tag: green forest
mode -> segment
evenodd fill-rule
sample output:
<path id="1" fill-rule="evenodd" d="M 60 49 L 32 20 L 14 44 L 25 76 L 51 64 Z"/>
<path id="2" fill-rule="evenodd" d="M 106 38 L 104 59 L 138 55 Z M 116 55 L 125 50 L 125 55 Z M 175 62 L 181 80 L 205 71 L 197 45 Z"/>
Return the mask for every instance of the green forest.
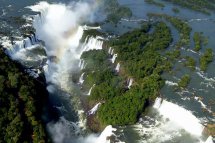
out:
<path id="1" fill-rule="evenodd" d="M 192 0 L 163 0 L 165 1 L 173 3 L 183 7 L 187 7 L 186 8 L 201 12 L 205 14 L 210 14 L 212 10 L 214 13 L 215 9 L 215 0 L 194 0 L 196 1 Z"/>
<path id="2" fill-rule="evenodd" d="M 31 77 L 23 71 L 21 65 L 11 60 L 4 52 L 2 46 L 0 49 L 0 110 L 0 115 L 1 113 L 0 120 L 0 143 L 31 143 L 29 142 L 38 143 L 43 143 L 48 142 L 48 138 L 45 129 L 44 125 L 41 119 L 42 111 L 42 106 L 45 102 L 47 100 L 48 94 L 45 87 L 42 83 Z"/>
<path id="3" fill-rule="evenodd" d="M 123 35 L 116 39 L 111 40 L 106 43 L 106 50 L 99 51 L 95 50 L 86 52 L 82 55 L 82 59 L 89 61 L 84 71 L 87 75 L 84 85 L 88 89 L 95 84 L 95 85 L 89 98 L 90 102 L 94 103 L 99 102 L 103 103 L 99 109 L 97 116 L 100 122 L 104 125 L 110 124 L 115 125 L 126 125 L 135 123 L 148 105 L 159 95 L 160 88 L 164 85 L 164 80 L 160 77 L 163 71 L 171 69 L 171 62 L 160 54 L 160 53 L 168 47 L 172 40 L 170 30 L 165 23 L 161 22 L 152 24 L 146 23 L 139 29 L 134 30 Z M 112 47 L 114 49 L 114 53 L 119 55 L 114 65 L 109 61 L 111 57 L 108 53 L 108 47 Z M 132 78 L 134 82 L 131 89 L 128 89 L 127 85 L 128 79 Z M 120 63 L 121 65 L 119 74 L 114 70 L 116 63 Z M 154 33 L 149 33 L 149 29 L 153 29 Z"/>
<path id="4" fill-rule="evenodd" d="M 187 22 L 179 18 L 170 16 L 165 14 L 149 13 L 148 12 L 148 16 L 151 18 L 163 18 L 169 22 L 176 28 L 179 33 L 179 38 L 180 38 L 176 44 L 175 46 L 176 48 L 180 48 L 184 46 L 188 46 L 190 43 L 190 37 L 192 29 Z"/>
<path id="5" fill-rule="evenodd" d="M 200 68 L 203 72 L 204 71 L 207 69 L 209 62 L 210 64 L 213 60 L 213 53 L 212 49 L 208 49 L 210 48 L 206 49 L 205 53 L 200 57 Z"/>

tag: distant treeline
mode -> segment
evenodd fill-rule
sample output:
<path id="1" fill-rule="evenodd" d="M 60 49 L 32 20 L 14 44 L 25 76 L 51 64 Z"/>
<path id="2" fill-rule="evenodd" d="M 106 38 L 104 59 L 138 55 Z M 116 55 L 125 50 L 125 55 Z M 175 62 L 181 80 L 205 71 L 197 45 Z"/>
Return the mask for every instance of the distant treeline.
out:
<path id="1" fill-rule="evenodd" d="M 214 13 L 215 9 L 215 0 L 165 0 L 163 1 L 167 1 L 181 6 L 184 7 L 197 11 L 207 14 L 211 14 L 210 13 L 212 10 Z"/>

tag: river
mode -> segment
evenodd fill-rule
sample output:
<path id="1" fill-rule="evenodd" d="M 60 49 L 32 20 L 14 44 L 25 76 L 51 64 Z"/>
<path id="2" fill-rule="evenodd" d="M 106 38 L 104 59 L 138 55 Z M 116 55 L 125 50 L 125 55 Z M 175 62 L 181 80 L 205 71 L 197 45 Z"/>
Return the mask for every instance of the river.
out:
<path id="1" fill-rule="evenodd" d="M 59 143 L 64 142 L 85 142 L 89 143 L 98 142 L 102 142 L 107 135 L 112 134 L 113 128 L 109 127 L 100 135 L 91 133 L 85 129 L 85 115 L 80 105 L 78 95 L 85 94 L 81 92 L 79 84 L 75 82 L 74 76 L 72 76 L 80 73 L 81 68 L 77 66 L 80 61 L 80 55 L 85 51 L 89 50 L 94 47 L 99 50 L 102 48 L 102 39 L 91 39 L 94 45 L 80 43 L 84 27 L 79 25 L 79 23 L 91 22 L 93 17 L 93 21 L 96 21 L 96 16 L 101 16 L 89 13 L 93 11 L 95 7 L 83 4 L 73 11 L 68 10 L 66 6 L 75 4 L 67 0 L 48 0 L 49 3 L 62 3 L 60 4 L 48 4 L 48 3 L 38 4 L 38 0 L 27 1 L 19 0 L 15 1 L 11 0 L 0 0 L 0 21 L 1 41 L 5 48 L 9 48 L 8 53 L 13 59 L 21 62 L 28 70 L 29 74 L 36 76 L 43 70 L 47 81 L 47 88 L 50 93 L 50 106 L 53 111 L 58 113 L 57 119 L 53 120 L 44 115 L 44 119 L 47 123 L 47 127 L 55 142 Z M 118 127 L 116 132 L 117 138 L 123 142 L 130 143 L 142 142 L 153 143 L 164 143 L 175 142 L 180 143 L 213 142 L 211 138 L 202 134 L 205 125 L 209 123 L 214 125 L 215 121 L 214 115 L 215 107 L 215 97 L 214 93 L 215 89 L 215 61 L 212 62 L 205 73 L 202 72 L 197 68 L 193 71 L 183 67 L 183 61 L 177 61 L 174 67 L 175 71 L 173 75 L 164 72 L 163 77 L 166 81 L 166 85 L 162 88 L 161 93 L 163 99 L 158 98 L 145 117 L 140 119 L 138 123 L 132 126 Z M 205 15 L 188 9 L 182 8 L 172 4 L 166 3 L 164 8 L 160 8 L 146 3 L 142 0 L 118 0 L 121 5 L 129 7 L 132 11 L 134 16 L 129 20 L 123 18 L 117 26 L 107 23 L 101 25 L 101 31 L 116 35 L 120 35 L 124 33 L 140 26 L 140 20 L 148 20 L 147 13 L 162 13 L 178 17 L 185 20 L 192 27 L 191 40 L 191 44 L 189 48 L 181 48 L 182 56 L 187 55 L 192 57 L 198 60 L 200 55 L 190 50 L 194 45 L 192 38 L 193 32 L 203 32 L 204 36 L 208 37 L 208 42 L 207 46 L 200 50 L 200 54 L 204 52 L 206 47 L 212 48 L 215 53 L 215 28 L 215 14 Z M 173 85 L 177 84 L 180 77 L 185 74 L 191 75 L 191 81 L 186 90 L 175 91 Z M 32 23 L 36 31 L 36 35 L 30 35 L 33 37 L 25 39 L 27 44 L 23 44 L 22 31 L 27 27 L 31 27 Z M 174 27 L 170 25 L 173 36 L 173 41 L 177 41 L 179 35 Z M 9 36 L 13 36 L 17 42 L 16 47 L 12 47 Z M 171 10 L 174 6 L 180 9 L 180 13 L 175 13 Z M 25 21 L 17 20 L 16 17 L 24 17 Z M 68 15 L 74 19 L 68 20 Z M 65 30 L 70 32 L 65 34 Z M 80 21 L 84 16 L 84 20 Z"/>

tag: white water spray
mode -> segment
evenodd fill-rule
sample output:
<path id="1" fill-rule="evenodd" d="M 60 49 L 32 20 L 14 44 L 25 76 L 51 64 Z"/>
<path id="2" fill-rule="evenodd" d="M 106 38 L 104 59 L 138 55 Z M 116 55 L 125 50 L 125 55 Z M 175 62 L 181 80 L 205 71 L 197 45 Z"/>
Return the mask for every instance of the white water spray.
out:
<path id="1" fill-rule="evenodd" d="M 128 81 L 128 89 L 130 89 L 133 83 L 133 79 L 131 77 Z"/>
<path id="2" fill-rule="evenodd" d="M 100 107 L 101 103 L 99 103 L 95 105 L 88 113 L 90 115 L 91 115 L 95 114 L 99 107 Z"/>
<path id="3" fill-rule="evenodd" d="M 84 30 L 92 29 L 96 29 L 100 27 L 95 28 L 84 26 L 79 26 L 83 23 L 90 21 L 92 21 L 93 13 L 97 5 L 96 1 L 90 1 L 94 3 L 76 2 L 71 5 L 57 4 L 49 4 L 46 2 L 41 2 L 34 6 L 28 7 L 36 12 L 41 12 L 34 18 L 33 25 L 36 30 L 36 34 L 40 40 L 44 41 L 46 46 L 45 50 L 48 57 L 47 65 L 44 68 L 46 78 L 47 82 L 58 86 L 62 89 L 66 91 L 71 90 L 73 84 L 71 78 L 72 72 L 82 69 L 86 66 L 86 63 L 82 60 L 80 58 L 83 52 L 95 49 L 102 49 L 103 42 L 101 37 L 87 37 L 83 46 L 80 42 L 84 32 Z M 99 137 L 94 137 L 94 135 L 89 135 L 91 136 L 85 138 L 79 137 L 74 138 L 70 137 L 71 133 L 80 130 L 77 128 L 73 131 L 71 131 L 68 122 L 62 119 L 56 123 L 51 124 L 48 128 L 51 128 L 50 132 L 53 136 L 54 142 L 58 143 L 67 142 L 72 142 L 101 143 L 109 142 L 108 136 L 112 135 L 113 128 L 109 125 L 102 133 Z M 79 61 L 79 68 L 76 66 Z M 92 87 L 88 94 L 90 94 Z M 70 124 L 74 124 L 73 122 Z M 75 127 L 74 125 L 71 127 Z"/>
<path id="4" fill-rule="evenodd" d="M 113 62 L 114 64 L 117 57 L 117 54 L 114 54 L 111 60 L 112 64 Z"/>
<path id="5" fill-rule="evenodd" d="M 88 93 L 87 94 L 87 95 L 91 95 L 92 90 L 95 85 L 95 83 L 90 89 Z"/>
<path id="6" fill-rule="evenodd" d="M 108 54 L 111 54 L 112 48 L 113 47 L 109 47 L 108 52 Z"/>
<path id="7" fill-rule="evenodd" d="M 142 143 L 153 143 L 174 142 L 193 142 L 200 143 L 213 142 L 212 137 L 208 137 L 207 142 L 206 140 L 202 133 L 204 129 L 204 127 L 201 123 L 199 119 L 193 115 L 191 111 L 189 111 L 182 107 L 178 105 L 161 98 L 157 98 L 153 106 L 153 107 L 152 111 L 156 110 L 159 114 L 152 112 L 153 114 L 149 114 L 149 116 L 145 116 L 135 126 L 134 124 L 134 129 L 138 131 L 139 135 L 144 139 L 139 141 Z"/>
<path id="8" fill-rule="evenodd" d="M 120 69 L 120 63 L 117 63 L 117 65 L 115 69 L 118 73 Z"/>
<path id="9" fill-rule="evenodd" d="M 93 37 L 89 37 L 91 38 L 87 39 L 87 42 L 85 41 L 86 42 L 83 46 L 81 54 L 82 53 L 86 51 L 93 50 L 95 49 L 96 50 L 101 50 L 103 45 L 103 41 L 100 40 L 102 40 L 101 37 L 97 36 L 95 38 Z"/>
<path id="10" fill-rule="evenodd" d="M 82 85 L 84 81 L 84 78 L 83 80 L 84 76 L 85 73 L 82 73 L 79 79 L 79 83 Z"/>
<path id="11" fill-rule="evenodd" d="M 114 49 L 111 49 L 110 54 L 113 55 L 114 53 Z"/>
<path id="12" fill-rule="evenodd" d="M 162 99 L 158 98 L 157 100 L 156 98 L 155 104 L 153 107 L 158 110 L 160 114 L 164 116 L 164 117 L 169 119 L 169 120 L 173 122 L 178 126 L 182 128 L 191 134 L 197 136 L 202 136 L 202 134 L 204 127 L 205 126 L 201 125 L 200 120 L 195 117 L 191 112 L 177 105 Z"/>

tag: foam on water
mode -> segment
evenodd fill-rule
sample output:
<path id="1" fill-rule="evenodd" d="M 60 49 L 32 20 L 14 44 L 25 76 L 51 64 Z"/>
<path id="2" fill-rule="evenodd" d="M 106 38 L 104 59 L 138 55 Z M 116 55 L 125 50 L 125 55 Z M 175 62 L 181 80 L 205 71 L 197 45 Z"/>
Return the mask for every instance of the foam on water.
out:
<path id="1" fill-rule="evenodd" d="M 210 113 L 212 113 L 211 109 L 208 108 L 207 105 L 205 105 L 199 97 L 195 96 L 194 99 L 198 102 L 199 102 L 202 108 L 205 109 Z"/>
<path id="2" fill-rule="evenodd" d="M 46 61 L 46 56 L 43 51 L 44 51 L 42 47 L 43 47 L 36 39 L 35 35 L 33 34 L 32 34 L 28 37 L 23 39 L 23 37 L 14 37 L 15 40 L 13 41 L 10 40 L 10 38 L 5 36 L 0 38 L 0 43 L 5 49 L 7 55 L 9 55 L 11 59 L 19 61 L 19 62 L 27 67 L 31 68 L 31 71 L 30 69 L 26 71 L 30 74 L 30 76 L 37 78 L 39 73 L 32 70 L 39 70 L 37 69 L 32 69 L 32 67 L 39 67 L 38 63 L 39 64 L 42 63 L 45 59 Z M 35 52 L 39 53 L 41 54 L 35 54 Z"/>
<path id="3" fill-rule="evenodd" d="M 170 81 L 166 80 L 165 83 L 166 85 L 173 86 L 178 86 L 178 84 L 172 81 Z"/>
<path id="4" fill-rule="evenodd" d="M 141 138 L 140 141 L 142 143 L 153 143 L 174 142 L 191 142 L 200 143 L 213 142 L 211 137 L 209 136 L 207 140 L 203 136 L 202 132 L 203 134 L 204 127 L 201 123 L 200 119 L 199 119 L 192 114 L 192 112 L 178 105 L 161 98 L 157 98 L 153 106 L 152 112 L 155 109 L 158 113 L 151 112 L 154 114 L 150 114 L 148 116 L 144 116 L 142 120 L 142 117 L 139 122 L 134 126 L 133 127 L 139 134 Z"/>
<path id="5" fill-rule="evenodd" d="M 46 2 L 41 2 L 36 5 L 28 7 L 33 11 L 41 13 L 36 15 L 33 22 L 37 37 L 45 42 L 45 50 L 48 57 L 47 63 L 44 67 L 45 74 L 47 82 L 54 84 L 66 91 L 71 90 L 69 89 L 74 87 L 71 78 L 72 72 L 84 69 L 86 62 L 80 58 L 83 52 L 91 50 L 98 50 L 102 49 L 103 43 L 103 38 L 98 36 L 96 37 L 91 37 L 87 36 L 83 45 L 80 42 L 83 36 L 84 30 L 94 29 L 98 29 L 101 27 L 96 27 L 80 26 L 80 24 L 91 20 L 94 10 L 97 5 L 96 1 L 93 3 L 88 3 L 82 2 L 72 3 L 72 5 L 56 4 L 50 4 Z M 92 134 L 86 137 L 78 137 L 72 138 L 73 135 L 80 132 L 80 123 L 76 123 L 68 121 L 62 117 L 58 122 L 54 123 L 50 123 L 49 129 L 53 137 L 54 142 L 58 143 L 67 142 L 102 143 L 111 142 L 107 137 L 112 135 L 114 130 L 111 126 L 107 126 L 105 130 L 101 133 L 102 134 L 98 137 Z M 88 93 L 89 96 L 91 91 L 93 87 L 92 86 Z M 81 82 L 83 82 L 83 73 L 81 77 Z M 79 110 L 81 115 L 84 113 Z M 79 61 L 79 67 L 76 65 Z"/>
<path id="6" fill-rule="evenodd" d="M 204 127 L 205 126 L 201 125 L 200 120 L 193 115 L 192 112 L 185 109 L 176 104 L 174 104 L 165 100 L 156 100 L 154 108 L 158 110 L 160 112 L 158 113 L 162 115 L 166 118 L 167 118 L 191 134 L 197 136 L 202 136 L 202 134 Z"/>

